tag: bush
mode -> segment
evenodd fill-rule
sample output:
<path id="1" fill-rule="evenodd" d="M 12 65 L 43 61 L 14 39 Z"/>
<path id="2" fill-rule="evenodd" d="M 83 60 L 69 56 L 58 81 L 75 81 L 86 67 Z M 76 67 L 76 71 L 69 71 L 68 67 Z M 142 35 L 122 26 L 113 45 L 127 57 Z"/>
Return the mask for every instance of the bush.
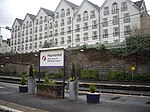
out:
<path id="1" fill-rule="evenodd" d="M 150 82 L 150 73 L 145 73 L 147 74 L 140 74 L 134 75 L 134 78 L 133 76 L 134 81 L 145 81 Z"/>
<path id="2" fill-rule="evenodd" d="M 49 74 L 50 78 L 53 79 L 59 79 L 63 78 L 63 74 L 61 73 L 53 73 Z"/>
<path id="3" fill-rule="evenodd" d="M 116 71 L 110 71 L 109 73 L 108 71 L 107 78 L 110 80 L 121 80 L 125 79 L 124 74 L 122 72 Z"/>
<path id="4" fill-rule="evenodd" d="M 26 85 L 27 81 L 26 82 L 25 76 L 22 76 L 21 83 L 19 84 L 24 85 Z"/>
<path id="5" fill-rule="evenodd" d="M 52 86 L 56 86 L 56 84 L 53 80 L 49 80 L 48 76 L 45 76 L 44 83 L 46 85 Z"/>
<path id="6" fill-rule="evenodd" d="M 98 76 L 98 71 L 96 70 L 92 70 L 86 69 L 88 70 L 81 70 L 81 78 L 86 79 L 96 79 Z"/>

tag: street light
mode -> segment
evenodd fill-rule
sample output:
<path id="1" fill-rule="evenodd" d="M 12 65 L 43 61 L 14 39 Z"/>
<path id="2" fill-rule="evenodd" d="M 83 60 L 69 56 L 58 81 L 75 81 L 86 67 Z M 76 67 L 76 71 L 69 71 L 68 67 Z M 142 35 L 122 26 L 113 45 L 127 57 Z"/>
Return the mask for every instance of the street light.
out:
<path id="1" fill-rule="evenodd" d="M 8 30 L 11 31 L 11 28 L 9 26 L 3 27 L 0 26 L 0 36 L 2 36 L 1 33 L 1 29 L 3 28 Z"/>

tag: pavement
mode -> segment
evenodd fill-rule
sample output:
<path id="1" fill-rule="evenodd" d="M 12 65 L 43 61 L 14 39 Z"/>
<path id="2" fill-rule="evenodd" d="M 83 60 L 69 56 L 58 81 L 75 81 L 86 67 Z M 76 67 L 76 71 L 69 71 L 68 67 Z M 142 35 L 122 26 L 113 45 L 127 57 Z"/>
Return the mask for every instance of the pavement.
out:
<path id="1" fill-rule="evenodd" d="M 9 110 L 10 110 L 11 108 L 12 112 L 150 112 L 150 97 L 148 96 L 141 96 L 125 95 L 107 94 L 101 93 L 100 103 L 96 104 L 91 104 L 86 102 L 86 97 L 84 94 L 80 95 L 79 96 L 78 101 L 72 101 L 68 98 L 69 96 L 67 92 L 65 95 L 65 99 L 52 99 L 40 97 L 26 93 L 19 93 L 18 90 L 18 86 L 20 85 L 16 84 L 0 82 L 0 109 L 5 108 Z"/>

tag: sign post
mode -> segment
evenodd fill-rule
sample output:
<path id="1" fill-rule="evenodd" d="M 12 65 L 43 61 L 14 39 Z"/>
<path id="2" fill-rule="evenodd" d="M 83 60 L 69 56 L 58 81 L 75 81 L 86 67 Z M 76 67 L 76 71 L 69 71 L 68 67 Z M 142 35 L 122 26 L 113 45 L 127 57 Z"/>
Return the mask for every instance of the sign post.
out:
<path id="1" fill-rule="evenodd" d="M 131 69 L 130 67 L 132 74 L 132 80 L 133 80 L 135 68 L 135 66 L 131 66 Z"/>
<path id="2" fill-rule="evenodd" d="M 38 76 L 38 80 L 40 83 L 40 67 L 44 67 L 45 69 L 45 67 L 54 68 L 64 68 L 64 72 L 63 85 L 63 97 L 64 99 L 65 91 L 65 86 L 66 70 L 66 50 L 62 48 L 53 49 L 49 48 L 44 48 L 46 49 L 39 50 L 39 68 L 38 73 L 39 71 Z"/>

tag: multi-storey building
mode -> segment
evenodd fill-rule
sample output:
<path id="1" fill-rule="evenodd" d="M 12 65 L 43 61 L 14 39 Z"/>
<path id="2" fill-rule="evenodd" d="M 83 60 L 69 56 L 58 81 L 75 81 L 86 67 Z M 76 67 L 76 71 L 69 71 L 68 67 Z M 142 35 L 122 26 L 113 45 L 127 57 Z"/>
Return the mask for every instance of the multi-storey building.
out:
<path id="1" fill-rule="evenodd" d="M 30 52 L 34 52 L 38 51 L 38 49 L 43 47 L 44 43 L 47 42 L 50 44 L 50 47 L 55 47 L 59 46 L 66 47 L 75 47 L 85 45 L 106 44 L 104 45 L 111 44 L 119 44 L 123 43 L 126 37 L 131 35 L 135 31 L 140 30 L 147 35 L 150 31 L 150 17 L 147 12 L 144 0 L 136 2 L 132 2 L 131 0 L 105 0 L 101 7 L 94 4 L 87 0 L 83 0 L 82 5 L 78 6 L 66 0 L 61 0 L 54 12 L 43 8 L 41 8 L 36 16 L 29 14 L 27 14 L 24 20 L 16 19 L 12 27 L 11 49 L 15 52 L 21 53 Z"/>

